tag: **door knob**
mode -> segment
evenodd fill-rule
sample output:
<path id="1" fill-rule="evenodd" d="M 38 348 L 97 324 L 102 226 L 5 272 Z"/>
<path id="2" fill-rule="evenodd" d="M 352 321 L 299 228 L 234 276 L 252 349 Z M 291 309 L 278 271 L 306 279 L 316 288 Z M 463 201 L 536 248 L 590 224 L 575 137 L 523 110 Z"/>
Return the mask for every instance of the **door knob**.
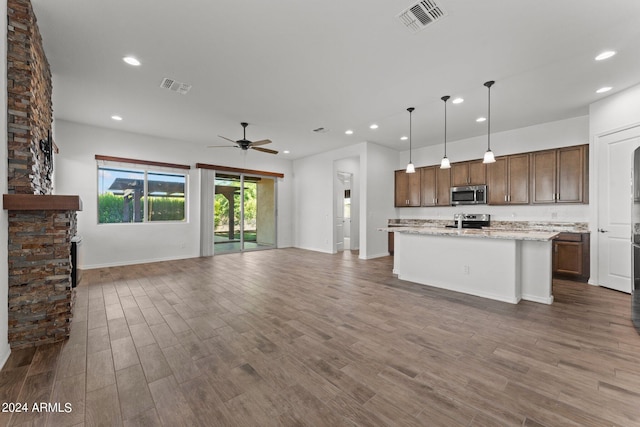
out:
<path id="1" fill-rule="evenodd" d="M 598 231 L 601 233 L 606 233 L 609 231 L 604 229 L 599 228 Z"/>

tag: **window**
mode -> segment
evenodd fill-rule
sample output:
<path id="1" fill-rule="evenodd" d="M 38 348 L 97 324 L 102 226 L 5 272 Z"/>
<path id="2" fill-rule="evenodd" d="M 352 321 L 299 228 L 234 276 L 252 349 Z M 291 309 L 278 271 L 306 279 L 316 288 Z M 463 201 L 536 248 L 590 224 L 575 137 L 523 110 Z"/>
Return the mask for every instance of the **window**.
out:
<path id="1" fill-rule="evenodd" d="M 186 206 L 187 172 L 183 170 L 190 166 L 164 164 L 101 156 L 95 156 L 98 161 L 98 223 L 133 223 L 167 221 L 186 221 Z"/>

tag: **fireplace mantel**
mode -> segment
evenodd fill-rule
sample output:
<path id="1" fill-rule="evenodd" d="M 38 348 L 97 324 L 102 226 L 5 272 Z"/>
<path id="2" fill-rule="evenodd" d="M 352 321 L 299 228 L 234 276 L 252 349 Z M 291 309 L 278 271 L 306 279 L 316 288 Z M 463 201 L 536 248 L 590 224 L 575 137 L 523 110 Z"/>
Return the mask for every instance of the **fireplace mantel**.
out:
<path id="1" fill-rule="evenodd" d="M 3 209 L 11 211 L 82 211 L 82 201 L 78 195 L 45 195 L 23 194 L 3 194 Z"/>

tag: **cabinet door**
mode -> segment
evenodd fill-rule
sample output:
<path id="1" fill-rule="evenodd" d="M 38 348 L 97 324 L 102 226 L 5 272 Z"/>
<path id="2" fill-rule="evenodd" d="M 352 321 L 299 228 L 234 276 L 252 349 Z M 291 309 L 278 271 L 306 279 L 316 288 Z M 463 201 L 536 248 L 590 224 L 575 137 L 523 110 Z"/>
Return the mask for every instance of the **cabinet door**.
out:
<path id="1" fill-rule="evenodd" d="M 409 175 L 404 171 L 400 170 L 395 172 L 395 207 L 404 207 L 408 205 L 409 195 Z"/>
<path id="2" fill-rule="evenodd" d="M 508 192 L 507 201 L 511 204 L 529 204 L 529 169 L 530 161 L 529 154 L 524 154 L 520 155 L 508 156 L 508 169 L 507 173 L 508 177 Z"/>
<path id="3" fill-rule="evenodd" d="M 583 255 L 582 251 L 583 247 L 582 242 L 554 241 L 554 273 L 569 274 L 579 276 L 583 276 Z"/>
<path id="4" fill-rule="evenodd" d="M 420 174 L 419 172 L 408 174 L 403 170 L 395 171 L 395 207 L 405 207 L 420 206 Z"/>
<path id="5" fill-rule="evenodd" d="M 556 162 L 557 150 L 549 150 L 532 153 L 531 158 L 532 172 L 531 170 L 532 180 L 532 189 L 533 203 L 554 203 L 556 190 Z"/>
<path id="6" fill-rule="evenodd" d="M 418 170 L 417 172 L 410 174 L 405 174 L 408 175 L 408 193 L 409 199 L 408 206 L 415 207 L 420 207 L 420 195 L 421 175 Z"/>
<path id="7" fill-rule="evenodd" d="M 436 206 L 436 167 L 432 166 L 430 167 L 420 168 L 421 178 L 421 206 Z"/>
<path id="8" fill-rule="evenodd" d="M 486 166 L 481 159 L 474 161 L 468 162 L 468 181 L 469 185 L 483 185 L 487 183 L 486 176 Z"/>
<path id="9" fill-rule="evenodd" d="M 579 203 L 584 201 L 583 197 L 584 193 L 583 189 L 585 164 L 585 146 L 570 147 L 557 149 L 557 194 L 556 201 L 560 203 Z"/>
<path id="10" fill-rule="evenodd" d="M 508 162 L 508 158 L 502 157 L 504 158 L 497 158 L 495 163 L 486 164 L 487 178 L 488 203 L 492 205 L 502 205 L 507 204 L 508 184 L 508 170 L 507 166 Z"/>
<path id="11" fill-rule="evenodd" d="M 453 163 L 450 170 L 451 178 L 451 186 L 454 187 L 460 186 L 464 186 L 468 185 L 469 175 L 469 166 L 467 162 L 461 162 L 457 163 Z"/>
<path id="12" fill-rule="evenodd" d="M 436 166 L 436 206 L 450 206 L 450 197 L 451 177 L 451 169 L 442 169 Z"/>

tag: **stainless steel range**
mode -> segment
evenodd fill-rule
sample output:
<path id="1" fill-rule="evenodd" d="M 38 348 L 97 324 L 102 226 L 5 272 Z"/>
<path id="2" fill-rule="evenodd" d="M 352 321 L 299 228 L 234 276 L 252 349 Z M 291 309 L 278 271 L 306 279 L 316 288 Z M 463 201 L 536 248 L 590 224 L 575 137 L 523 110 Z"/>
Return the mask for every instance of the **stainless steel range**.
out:
<path id="1" fill-rule="evenodd" d="M 451 228 L 467 228 L 479 229 L 490 226 L 490 214 L 466 214 L 463 213 L 459 214 L 454 214 L 454 224 L 445 226 Z"/>

